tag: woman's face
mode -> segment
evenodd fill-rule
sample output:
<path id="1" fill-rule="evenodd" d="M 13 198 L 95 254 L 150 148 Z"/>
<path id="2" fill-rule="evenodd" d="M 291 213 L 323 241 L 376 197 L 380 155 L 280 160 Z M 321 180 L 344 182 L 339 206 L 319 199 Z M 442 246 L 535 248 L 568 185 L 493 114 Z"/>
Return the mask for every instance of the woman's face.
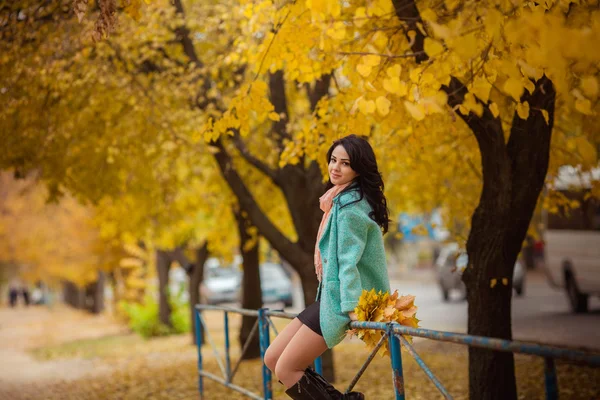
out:
<path id="1" fill-rule="evenodd" d="M 350 158 L 344 147 L 342 145 L 338 145 L 333 151 L 329 163 L 328 171 L 331 182 L 335 185 L 343 185 L 353 180 L 358 174 L 350 167 Z"/>

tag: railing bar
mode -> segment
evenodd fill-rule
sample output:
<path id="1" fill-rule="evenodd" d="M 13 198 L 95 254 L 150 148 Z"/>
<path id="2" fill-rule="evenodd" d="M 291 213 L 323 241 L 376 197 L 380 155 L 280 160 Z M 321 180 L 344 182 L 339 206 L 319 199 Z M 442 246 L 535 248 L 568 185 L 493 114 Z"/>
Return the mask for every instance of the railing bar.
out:
<path id="1" fill-rule="evenodd" d="M 233 312 L 248 316 L 258 316 L 258 311 L 240 308 L 225 306 L 218 306 L 203 304 L 198 304 L 194 307 L 198 310 L 203 310 L 222 311 Z M 265 315 L 281 318 L 291 319 L 295 318 L 298 314 L 279 311 L 268 311 Z"/>
<path id="2" fill-rule="evenodd" d="M 203 370 L 202 345 L 202 324 L 200 318 L 201 318 L 199 310 L 194 310 L 194 315 L 196 342 L 198 359 L 197 363 L 197 367 L 199 371 Z M 198 387 L 201 400 L 204 396 L 204 388 L 202 375 L 198 375 Z"/>
<path id="3" fill-rule="evenodd" d="M 229 314 L 226 310 L 224 313 L 224 325 L 225 341 L 224 345 L 225 349 L 225 365 L 226 371 L 225 376 L 228 383 L 231 383 L 231 371 L 230 350 L 230 346 L 229 323 Z"/>
<path id="4" fill-rule="evenodd" d="M 233 384 L 229 384 L 223 379 L 211 373 L 204 371 L 199 371 L 199 375 L 213 380 L 224 385 L 225 386 L 231 389 L 241 393 L 253 399 L 259 400 L 263 400 L 263 397 L 256 394 L 242 387 Z"/>
<path id="5" fill-rule="evenodd" d="M 388 322 L 387 332 L 390 357 L 390 362 L 392 369 L 392 375 L 395 397 L 396 400 L 405 400 L 405 388 L 403 370 L 401 348 L 400 342 L 393 331 L 393 324 Z"/>
<path id="6" fill-rule="evenodd" d="M 267 317 L 268 322 L 276 336 L 278 335 L 278 331 L 270 317 Z"/>
<path id="7" fill-rule="evenodd" d="M 352 381 L 347 388 L 345 393 L 351 392 L 356 384 L 368 367 L 372 361 L 375 357 L 377 353 L 384 343 L 387 338 L 387 335 L 384 331 L 384 333 L 367 359 L 361 368 L 358 372 L 354 377 Z"/>
<path id="8" fill-rule="evenodd" d="M 272 375 L 270 370 L 269 370 L 264 362 L 264 358 L 266 351 L 270 344 L 268 317 L 264 316 L 267 309 L 261 308 L 259 311 L 259 330 L 260 352 L 262 362 L 263 384 L 263 390 L 264 400 L 272 400 Z"/>
<path id="9" fill-rule="evenodd" d="M 419 328 L 412 328 L 394 323 L 393 332 L 400 334 L 421 337 L 435 340 L 449 342 L 500 351 L 528 354 L 557 359 L 564 359 L 583 362 L 593 366 L 600 366 L 600 354 L 588 353 L 578 350 L 530 343 L 518 341 L 511 341 L 502 339 L 468 335 L 466 334 L 438 331 Z M 354 321 L 350 325 L 351 328 L 360 329 L 365 329 L 386 330 L 386 324 L 382 323 L 362 321 L 358 322 Z"/>
<path id="10" fill-rule="evenodd" d="M 546 400 L 558 400 L 558 385 L 556 373 L 555 363 L 552 358 L 544 358 L 544 370 L 545 380 L 546 396 Z"/>
<path id="11" fill-rule="evenodd" d="M 258 329 L 261 334 L 261 357 L 264 358 L 264 352 L 269 343 L 269 324 L 276 334 L 277 330 L 270 317 L 295 318 L 297 314 L 262 309 L 257 311 L 231 307 L 200 305 L 195 305 L 198 331 L 197 336 L 200 397 L 203 398 L 203 390 L 202 377 L 207 377 L 243 394 L 254 399 L 271 399 L 271 380 L 270 373 L 263 364 L 263 382 L 264 398 L 258 395 L 231 383 L 252 338 Z M 366 321 L 352 321 L 349 326 L 354 329 L 367 329 L 384 331 L 384 335 L 380 340 L 349 386 L 347 392 L 351 390 L 358 381 L 382 345 L 387 337 L 390 345 L 391 362 L 394 373 L 394 384 L 396 392 L 396 399 L 404 399 L 404 389 L 401 358 L 400 343 L 405 347 L 447 400 L 453 398 L 428 368 L 412 346 L 402 335 L 409 335 L 434 340 L 493 350 L 540 356 L 544 358 L 545 368 L 546 400 L 554 400 L 558 398 L 558 388 L 556 374 L 555 359 L 564 359 L 596 367 L 600 366 L 600 354 L 593 351 L 580 350 L 543 344 L 508 340 L 418 328 L 413 328 L 393 323 L 381 323 Z M 223 365 L 221 358 L 200 311 L 211 310 L 230 312 L 258 317 L 245 344 L 238 362 L 229 377 Z M 225 377 L 223 379 L 202 369 L 201 338 L 200 333 L 202 329 L 206 333 L 206 337 L 213 350 L 217 362 Z M 261 317 L 263 322 L 261 328 Z"/>
<path id="12" fill-rule="evenodd" d="M 216 360 L 220 368 L 223 373 L 223 376 L 226 377 L 227 375 L 221 359 L 221 357 L 213 341 L 209 331 L 202 317 L 203 316 L 200 316 L 200 320 L 203 326 L 204 326 L 204 330 L 209 343 L 215 355 Z"/>
<path id="13" fill-rule="evenodd" d="M 257 318 L 245 343 L 244 344 L 240 357 L 237 362 L 234 368 L 232 374 L 231 372 L 230 382 L 232 382 L 235 375 L 241 363 L 246 352 L 247 351 L 252 340 L 257 331 L 258 327 L 258 318 Z"/>
<path id="14" fill-rule="evenodd" d="M 454 399 L 447 390 L 429 368 L 417 353 L 413 346 L 401 335 L 394 334 L 399 339 L 402 344 L 407 350 L 411 356 L 415 359 L 419 366 L 422 368 L 425 373 L 438 389 L 443 396 L 447 399 Z"/>
<path id="15" fill-rule="evenodd" d="M 231 307 L 225 306 L 217 306 L 202 304 L 198 304 L 194 307 L 198 310 L 206 310 L 221 311 L 225 311 L 237 313 L 242 315 L 251 316 L 258 316 L 258 311 L 240 308 Z"/>
<path id="16" fill-rule="evenodd" d="M 269 311 L 265 314 L 268 316 L 281 318 L 292 319 L 297 317 L 297 314 L 280 311 Z"/>

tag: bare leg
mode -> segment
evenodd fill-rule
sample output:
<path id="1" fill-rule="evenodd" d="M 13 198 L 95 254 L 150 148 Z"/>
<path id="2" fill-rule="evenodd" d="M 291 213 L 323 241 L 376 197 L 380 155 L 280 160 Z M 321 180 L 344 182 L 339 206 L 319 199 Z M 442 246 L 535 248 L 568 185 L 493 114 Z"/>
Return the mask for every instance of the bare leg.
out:
<path id="1" fill-rule="evenodd" d="M 304 374 L 307 367 L 328 348 L 323 337 L 314 332 L 306 326 L 302 325 L 285 348 L 276 364 L 275 373 L 280 381 L 288 388 L 297 383 Z"/>
<path id="2" fill-rule="evenodd" d="M 275 372 L 276 365 L 282 353 L 297 332 L 303 325 L 298 318 L 294 318 L 275 338 L 266 351 L 264 358 L 265 365 L 273 372 Z"/>

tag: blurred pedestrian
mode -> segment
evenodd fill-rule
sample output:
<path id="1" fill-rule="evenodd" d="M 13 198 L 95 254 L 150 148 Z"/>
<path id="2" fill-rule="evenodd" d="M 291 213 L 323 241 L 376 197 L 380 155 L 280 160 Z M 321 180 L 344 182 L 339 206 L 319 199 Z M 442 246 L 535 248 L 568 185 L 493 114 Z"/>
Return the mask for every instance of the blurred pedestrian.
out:
<path id="1" fill-rule="evenodd" d="M 16 307 L 18 300 L 18 288 L 13 284 L 11 284 L 9 288 L 9 303 L 12 308 Z"/>
<path id="2" fill-rule="evenodd" d="M 21 291 L 25 305 L 28 306 L 29 306 L 30 302 L 30 296 L 28 287 L 26 285 L 22 287 Z"/>

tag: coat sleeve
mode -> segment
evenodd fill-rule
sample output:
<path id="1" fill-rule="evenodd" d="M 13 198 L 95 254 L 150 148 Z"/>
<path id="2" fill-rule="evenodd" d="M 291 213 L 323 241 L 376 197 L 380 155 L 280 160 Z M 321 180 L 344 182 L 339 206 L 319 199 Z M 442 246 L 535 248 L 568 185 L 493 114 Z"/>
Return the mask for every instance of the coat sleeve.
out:
<path id="1" fill-rule="evenodd" d="M 345 313 L 351 312 L 358 305 L 358 301 L 362 291 L 361 281 L 357 265 L 364 251 L 368 234 L 369 227 L 364 215 L 355 207 L 349 206 L 341 209 L 338 215 L 337 225 L 338 240 L 337 247 L 341 300 L 341 311 Z"/>

